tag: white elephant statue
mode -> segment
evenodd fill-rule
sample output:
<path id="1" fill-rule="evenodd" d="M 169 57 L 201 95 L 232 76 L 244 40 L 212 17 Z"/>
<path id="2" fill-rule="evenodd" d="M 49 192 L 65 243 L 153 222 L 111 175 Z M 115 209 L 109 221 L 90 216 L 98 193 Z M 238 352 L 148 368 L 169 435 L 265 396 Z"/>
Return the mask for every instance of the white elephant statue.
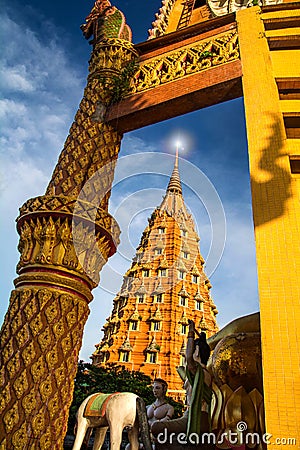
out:
<path id="1" fill-rule="evenodd" d="M 77 429 L 76 436 L 72 450 L 80 450 L 82 444 L 86 434 L 91 428 L 96 428 L 93 450 L 100 450 L 104 442 L 106 433 L 109 428 L 110 432 L 110 450 L 120 450 L 122 438 L 122 432 L 126 427 L 130 444 L 132 450 L 139 450 L 139 442 L 138 438 L 140 429 L 141 437 L 145 450 L 152 450 L 149 433 L 145 406 L 143 400 L 134 393 L 119 393 L 107 394 L 97 393 L 91 395 L 84 400 L 80 406 L 77 413 Z"/>

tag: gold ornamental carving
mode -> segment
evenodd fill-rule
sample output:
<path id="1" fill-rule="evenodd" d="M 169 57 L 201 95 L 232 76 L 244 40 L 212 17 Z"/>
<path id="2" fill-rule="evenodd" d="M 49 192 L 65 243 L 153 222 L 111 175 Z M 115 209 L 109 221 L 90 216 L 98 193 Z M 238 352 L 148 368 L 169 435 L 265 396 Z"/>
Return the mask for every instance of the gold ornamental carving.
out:
<path id="1" fill-rule="evenodd" d="M 242 385 L 233 390 L 226 384 L 219 386 L 213 383 L 212 388 L 213 392 L 212 405 L 212 419 L 211 417 L 212 430 L 216 436 L 216 448 L 223 449 L 227 448 L 226 441 L 226 435 L 228 439 L 231 433 L 237 437 L 236 445 L 243 445 L 245 442 L 245 433 L 253 433 L 254 440 L 249 442 L 247 448 L 262 449 L 261 445 L 265 431 L 264 416 L 264 406 L 263 397 L 259 390 L 255 388 L 248 393 Z M 238 424 L 242 422 L 246 423 L 247 427 L 244 434 L 241 432 Z"/>
<path id="2" fill-rule="evenodd" d="M 234 30 L 189 46 L 183 47 L 176 51 L 168 53 L 140 64 L 139 68 L 133 77 L 129 93 L 132 94 L 144 91 L 166 83 L 171 82 L 207 69 L 239 59 L 238 35 L 236 30 Z"/>
<path id="3" fill-rule="evenodd" d="M 245 433 L 255 433 L 255 439 L 247 444 L 246 448 L 261 449 L 265 430 L 263 392 L 261 364 L 261 348 L 260 331 L 254 332 L 228 333 L 219 341 L 214 350 L 210 362 L 210 369 L 213 376 L 212 429 L 216 436 L 217 448 L 223 449 L 227 448 L 224 438 L 229 437 L 232 432 L 237 436 L 236 445 L 241 445 L 245 443 Z M 239 427 L 239 423 L 247 423 L 243 434 Z"/>
<path id="4" fill-rule="evenodd" d="M 36 285 L 40 283 L 43 284 L 47 283 L 47 286 L 55 288 L 60 287 L 64 289 L 66 288 L 71 291 L 76 292 L 81 296 L 82 296 L 88 301 L 92 301 L 92 295 L 88 285 L 83 284 L 82 280 L 70 277 L 70 273 L 66 272 L 62 272 L 59 274 L 50 271 L 51 269 L 55 270 L 55 266 L 49 265 L 49 272 L 43 273 L 39 272 L 39 266 L 35 266 L 36 272 L 33 271 L 19 276 L 17 280 L 15 281 L 16 285 L 32 284 Z M 35 328 L 35 334 L 38 334 L 40 326 L 40 320 L 37 316 L 34 328 Z"/>
<path id="5" fill-rule="evenodd" d="M 1 389 L 3 393 L 0 404 L 3 416 L 3 421 L 1 425 L 1 436 L 11 435 L 11 442 L 29 443 L 29 438 L 39 443 L 35 448 L 59 448 L 62 443 L 68 412 L 68 404 L 70 400 L 70 390 L 73 386 L 77 358 L 82 338 L 83 326 L 86 321 L 89 311 L 87 302 L 79 298 L 75 295 L 58 293 L 55 289 L 47 289 L 28 288 L 15 290 L 12 295 L 13 303 L 21 306 L 12 316 L 7 314 L 3 328 L 9 332 L 1 335 Z M 11 346 L 13 346 L 14 356 L 6 360 L 3 355 L 11 353 Z M 24 335 L 30 342 L 19 349 L 19 342 L 24 343 Z M 20 437 L 20 429 L 24 432 L 27 438 Z M 53 421 L 57 424 L 58 428 L 53 429 Z M 13 333 L 14 340 L 9 339 Z M 21 448 L 19 443 L 15 448 Z M 28 307 L 33 303 L 35 307 Z M 12 389 L 8 388 L 10 383 Z"/>
<path id="6" fill-rule="evenodd" d="M 133 44 L 128 41 L 125 41 L 121 39 L 104 39 L 95 46 L 90 62 L 89 70 L 91 79 L 96 75 L 94 74 L 105 73 L 107 76 L 111 70 L 111 74 L 118 74 L 132 61 L 138 57 L 138 53 L 134 48 Z"/>
<path id="7" fill-rule="evenodd" d="M 248 392 L 254 388 L 258 388 L 262 392 L 261 348 L 260 333 L 255 332 L 251 333 L 236 333 L 228 336 L 221 340 L 215 349 L 212 358 L 212 368 L 214 377 L 216 384 L 221 385 L 226 384 L 233 390 L 237 388 L 241 385 L 245 387 Z"/>
<path id="8" fill-rule="evenodd" d="M 170 15 L 172 11 L 173 7 L 175 3 L 175 0 L 165 0 L 162 4 L 161 8 L 159 9 L 158 13 L 155 14 L 155 20 L 152 24 L 152 29 L 148 30 L 149 35 L 149 39 L 151 39 L 164 35 L 168 27 Z"/>
<path id="9" fill-rule="evenodd" d="M 119 240 L 119 227 L 113 218 L 105 211 L 90 203 L 61 196 L 43 196 L 28 200 L 20 210 L 20 216 L 18 220 L 18 230 L 20 234 L 19 250 L 21 254 L 17 269 L 21 276 L 16 282 L 20 284 L 26 282 L 26 276 L 31 283 L 36 278 L 50 283 L 64 285 L 64 278 L 80 292 L 84 289 L 81 281 L 64 274 L 54 274 L 37 272 L 32 271 L 22 276 L 22 269 L 27 266 L 38 265 L 56 266 L 77 272 L 81 278 L 85 275 L 87 283 L 86 295 L 91 298 L 89 289 L 96 286 L 99 281 L 99 271 L 107 260 L 110 255 L 114 253 Z"/>

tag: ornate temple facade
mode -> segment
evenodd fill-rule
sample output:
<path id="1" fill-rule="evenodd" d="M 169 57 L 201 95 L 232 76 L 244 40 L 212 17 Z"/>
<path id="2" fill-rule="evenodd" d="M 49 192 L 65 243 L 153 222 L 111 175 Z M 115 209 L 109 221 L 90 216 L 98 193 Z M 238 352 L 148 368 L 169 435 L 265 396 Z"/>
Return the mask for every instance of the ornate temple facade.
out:
<path id="1" fill-rule="evenodd" d="M 7 449 L 61 450 L 66 431 L 80 347 L 93 290 L 99 284 L 99 273 L 109 257 L 115 253 L 119 234 L 118 225 L 108 212 L 108 204 L 114 172 L 123 133 L 243 96 L 247 136 L 257 263 L 260 317 L 257 329 L 261 332 L 263 392 L 247 396 L 241 381 L 236 397 L 229 397 L 227 380 L 217 396 L 225 408 L 213 426 L 218 433 L 245 419 L 249 429 L 274 437 L 291 438 L 294 442 L 281 442 L 285 449 L 293 449 L 300 440 L 299 422 L 300 410 L 299 370 L 300 332 L 295 320 L 300 317 L 299 179 L 300 167 L 299 139 L 300 135 L 299 118 L 300 62 L 299 53 L 300 2 L 285 0 L 163 0 L 146 42 L 131 44 L 131 32 L 122 13 L 107 0 L 97 0 L 81 29 L 92 45 L 87 82 L 83 97 L 45 194 L 28 200 L 21 208 L 17 223 L 20 257 L 8 308 L 0 334 L 1 397 L 0 448 Z M 127 367 L 167 378 L 173 390 L 181 390 L 175 370 L 184 351 L 186 326 L 189 318 L 194 318 L 198 327 L 213 333 L 216 329 L 215 317 L 216 309 L 209 293 L 210 284 L 203 271 L 203 263 L 193 222 L 183 202 L 177 164 L 164 200 L 151 217 L 119 295 L 115 298 L 113 311 L 105 326 L 104 338 L 93 356 L 94 364 L 121 363 Z M 226 370 L 229 353 L 226 346 L 220 363 Z M 233 423 L 231 414 L 234 410 L 237 415 Z"/>
<path id="2" fill-rule="evenodd" d="M 176 155 L 175 166 L 161 205 L 154 210 L 145 229 L 129 270 L 125 274 L 121 290 L 114 299 L 112 312 L 103 328 L 104 336 L 100 344 L 96 345 L 96 350 L 92 356 L 94 365 L 104 366 L 111 363 L 118 363 L 130 370 L 138 370 L 152 377 L 163 377 L 169 383 L 169 394 L 177 398 L 182 390 L 182 383 L 175 368 L 184 363 L 184 358 L 189 319 L 193 319 L 198 329 L 206 332 L 209 337 L 218 330 L 216 323 L 217 308 L 210 294 L 211 284 L 204 272 L 204 260 L 199 251 L 199 239 L 193 219 L 184 202 L 178 167 L 178 155 Z"/>

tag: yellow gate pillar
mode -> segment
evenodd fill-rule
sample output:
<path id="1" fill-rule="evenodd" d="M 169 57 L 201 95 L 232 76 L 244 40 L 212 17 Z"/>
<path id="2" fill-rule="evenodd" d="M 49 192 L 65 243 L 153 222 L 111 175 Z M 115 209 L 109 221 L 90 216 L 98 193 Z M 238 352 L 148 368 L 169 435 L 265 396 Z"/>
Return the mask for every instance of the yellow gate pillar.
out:
<path id="1" fill-rule="evenodd" d="M 258 6 L 236 12 L 242 67 L 242 75 L 248 144 L 256 249 L 260 306 L 266 431 L 271 434 L 270 443 L 274 444 L 276 439 L 296 439 L 297 447 L 300 442 L 300 383 L 299 362 L 297 356 L 300 352 L 300 329 L 299 325 L 300 311 L 300 249 L 299 245 L 300 225 L 299 181 L 291 172 L 290 156 L 299 153 L 299 140 L 287 138 L 283 109 L 288 106 L 280 99 L 277 83 L 279 78 L 283 80 L 300 73 L 299 50 L 270 49 L 268 42 L 270 34 L 281 36 L 291 32 L 286 26 L 279 30 L 269 26 L 270 32 L 266 30 L 263 22 L 272 19 L 272 14 L 277 16 L 277 28 L 280 28 L 280 18 L 289 14 L 296 15 L 296 11 L 267 12 L 263 14 Z M 295 441 L 282 442 L 285 448 L 296 448 Z M 299 107 L 292 99 L 287 108 L 291 109 Z"/>

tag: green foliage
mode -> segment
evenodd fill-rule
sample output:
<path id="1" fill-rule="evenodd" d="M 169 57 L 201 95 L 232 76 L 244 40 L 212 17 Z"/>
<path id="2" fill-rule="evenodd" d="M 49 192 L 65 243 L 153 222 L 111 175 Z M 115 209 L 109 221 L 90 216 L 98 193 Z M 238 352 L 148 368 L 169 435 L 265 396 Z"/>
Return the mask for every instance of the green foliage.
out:
<path id="1" fill-rule="evenodd" d="M 96 367 L 94 365 L 80 361 L 78 365 L 78 369 L 75 381 L 73 400 L 70 409 L 69 415 L 68 432 L 72 435 L 76 421 L 76 413 L 83 400 L 88 396 L 94 393 L 100 392 L 104 393 L 123 392 L 132 392 L 144 399 L 146 405 L 153 403 L 155 399 L 152 392 L 151 378 L 138 371 L 128 371 L 122 366 L 111 364 L 108 368 Z M 175 417 L 181 416 L 183 412 L 183 405 L 167 397 L 167 401 L 175 408 Z"/>
<path id="2" fill-rule="evenodd" d="M 200 60 L 205 59 L 209 57 L 213 57 L 213 53 L 208 51 L 205 51 L 200 54 L 200 59 L 202 59 Z"/>
<path id="3" fill-rule="evenodd" d="M 112 93 L 111 104 L 117 103 L 126 95 L 129 90 L 130 84 L 132 77 L 137 70 L 138 66 L 137 61 L 132 61 L 127 65 L 119 75 L 112 78 L 113 84 Z"/>

